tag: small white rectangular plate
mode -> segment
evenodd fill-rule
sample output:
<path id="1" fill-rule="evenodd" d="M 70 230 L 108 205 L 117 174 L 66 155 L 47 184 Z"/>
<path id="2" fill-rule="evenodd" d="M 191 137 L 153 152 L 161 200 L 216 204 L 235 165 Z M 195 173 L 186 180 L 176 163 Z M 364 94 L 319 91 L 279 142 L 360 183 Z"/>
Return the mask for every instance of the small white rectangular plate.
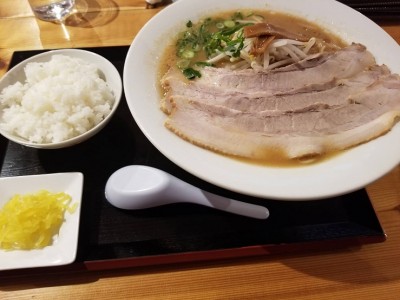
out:
<path id="1" fill-rule="evenodd" d="M 77 250 L 79 229 L 81 205 L 83 186 L 83 174 L 78 172 L 72 172 L 68 173 L 56 173 L 50 174 L 6 177 L 0 178 L 0 208 L 16 194 L 35 193 L 42 189 L 52 192 L 64 192 L 70 195 L 72 198 L 71 204 L 78 203 L 78 206 L 75 212 L 71 214 L 67 212 L 65 214 L 65 221 L 61 226 L 59 234 L 55 239 L 53 244 L 42 249 L 28 250 L 18 250 L 6 251 L 0 248 L 0 270 L 5 270 L 40 267 L 64 265 L 72 263 L 75 259 Z"/>

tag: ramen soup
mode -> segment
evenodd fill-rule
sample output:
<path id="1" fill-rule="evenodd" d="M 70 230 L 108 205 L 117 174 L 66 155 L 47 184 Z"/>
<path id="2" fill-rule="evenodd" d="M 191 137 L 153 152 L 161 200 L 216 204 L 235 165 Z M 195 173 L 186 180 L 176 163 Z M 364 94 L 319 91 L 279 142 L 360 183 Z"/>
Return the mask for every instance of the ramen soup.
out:
<path id="1" fill-rule="evenodd" d="M 385 65 L 377 65 L 373 56 L 364 45 L 355 43 L 347 44 L 337 36 L 304 19 L 275 12 L 241 11 L 224 13 L 205 18 L 195 23 L 189 20 L 174 41 L 173 45 L 166 50 L 160 71 L 160 81 L 163 92 L 160 107 L 166 115 L 165 126 L 180 137 L 193 144 L 206 149 L 252 162 L 285 165 L 315 162 L 349 148 L 369 141 L 389 131 L 394 124 L 400 111 L 399 75 L 391 73 Z"/>

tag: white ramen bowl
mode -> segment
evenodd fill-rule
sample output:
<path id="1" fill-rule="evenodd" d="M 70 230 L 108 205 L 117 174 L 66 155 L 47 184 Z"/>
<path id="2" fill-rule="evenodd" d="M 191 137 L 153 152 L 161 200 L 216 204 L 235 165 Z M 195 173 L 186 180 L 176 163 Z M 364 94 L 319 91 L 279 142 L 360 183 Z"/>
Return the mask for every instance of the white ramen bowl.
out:
<path id="1" fill-rule="evenodd" d="M 100 76 L 106 83 L 111 90 L 115 98 L 114 103 L 109 114 L 98 124 L 84 133 L 69 139 L 63 141 L 51 143 L 39 143 L 31 142 L 21 137 L 4 130 L 0 128 L 0 134 L 14 142 L 25 146 L 34 148 L 53 149 L 68 147 L 82 142 L 93 136 L 106 126 L 114 114 L 120 102 L 122 94 L 122 80 L 118 71 L 112 63 L 105 58 L 93 52 L 79 49 L 62 49 L 58 50 L 47 51 L 33 56 L 16 65 L 3 76 L 0 81 L 0 91 L 1 91 L 8 86 L 18 82 L 24 83 L 26 78 L 24 69 L 27 64 L 33 62 L 48 62 L 54 54 L 60 54 L 75 58 L 79 58 L 87 62 L 96 66 L 100 72 Z"/>
<path id="2" fill-rule="evenodd" d="M 340 36 L 344 41 L 362 43 L 372 52 L 379 64 L 385 63 L 395 73 L 400 73 L 400 47 L 383 29 L 358 12 L 338 2 L 330 0 L 319 1 L 311 0 L 298 1 L 294 0 L 218 0 L 180 0 L 164 9 L 147 23 L 138 34 L 129 49 L 126 60 L 123 74 L 125 95 L 132 115 L 143 132 L 153 145 L 174 163 L 196 176 L 210 183 L 226 189 L 245 194 L 264 198 L 284 200 L 311 200 L 331 197 L 351 192 L 364 187 L 392 170 L 400 161 L 400 124 L 396 125 L 390 132 L 381 137 L 318 163 L 295 167 L 279 167 L 251 164 L 214 153 L 196 146 L 180 138 L 164 127 L 166 116 L 159 108 L 160 93 L 157 89 L 157 74 L 161 58 L 160 52 L 171 43 L 171 38 L 184 29 L 188 20 L 195 22 L 204 17 L 220 11 L 229 11 L 243 9 L 265 9 L 288 13 L 305 18 Z"/>

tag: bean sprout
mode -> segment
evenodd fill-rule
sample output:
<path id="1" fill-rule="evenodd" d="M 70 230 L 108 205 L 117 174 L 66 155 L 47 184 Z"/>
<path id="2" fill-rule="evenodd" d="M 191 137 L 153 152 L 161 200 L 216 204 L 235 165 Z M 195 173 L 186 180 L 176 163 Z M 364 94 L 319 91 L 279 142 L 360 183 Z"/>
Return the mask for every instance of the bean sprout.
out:
<path id="1" fill-rule="evenodd" d="M 214 64 L 222 60 L 227 56 L 226 53 L 221 53 L 219 54 L 208 60 L 207 59 L 207 63 L 212 64 Z"/>
<path id="2" fill-rule="evenodd" d="M 270 63 L 270 55 L 268 51 L 267 50 L 264 54 L 263 61 L 263 65 L 264 69 L 267 69 Z"/>
<path id="3" fill-rule="evenodd" d="M 275 62 L 275 63 L 269 65 L 269 67 L 267 69 L 269 70 L 279 67 L 286 65 L 292 62 L 292 59 L 290 58 L 283 60 Z"/>
<path id="4" fill-rule="evenodd" d="M 250 53 L 252 45 L 254 38 L 252 40 L 246 39 L 245 42 L 246 47 L 242 51 L 241 58 L 245 59 L 250 62 L 251 67 L 256 70 L 260 70 L 260 67 L 265 70 L 270 70 L 275 68 L 280 67 L 306 59 L 310 57 L 309 50 L 314 46 L 316 42 L 316 38 L 311 38 L 305 42 L 295 40 L 287 39 L 277 39 L 271 43 L 264 53 L 259 59 L 259 62 L 255 59 L 251 59 Z"/>
<path id="5" fill-rule="evenodd" d="M 246 60 L 242 60 L 234 64 L 232 64 L 230 68 L 233 70 L 239 70 L 246 69 L 250 67 L 250 65 Z"/>

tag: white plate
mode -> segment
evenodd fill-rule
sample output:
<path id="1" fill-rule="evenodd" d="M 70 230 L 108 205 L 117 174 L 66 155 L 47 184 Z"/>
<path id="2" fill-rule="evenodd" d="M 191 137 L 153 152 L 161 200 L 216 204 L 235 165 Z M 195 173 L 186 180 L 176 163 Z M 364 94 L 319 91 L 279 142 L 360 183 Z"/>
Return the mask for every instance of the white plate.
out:
<path id="1" fill-rule="evenodd" d="M 400 46 L 377 25 L 356 11 L 338 2 L 329 0 L 285 0 L 219 0 L 180 0 L 164 9 L 148 22 L 137 35 L 128 52 L 125 64 L 123 78 L 126 98 L 133 117 L 147 138 L 168 158 L 176 164 L 194 175 L 211 183 L 230 190 L 259 197 L 284 200 L 307 200 L 325 198 L 350 192 L 362 188 L 387 173 L 400 162 L 400 124 L 387 134 L 366 144 L 354 148 L 323 162 L 303 167 L 289 168 L 270 167 L 253 165 L 231 159 L 197 147 L 181 139 L 165 128 L 163 124 L 166 118 L 159 108 L 160 96 L 156 88 L 157 70 L 161 52 L 175 34 L 183 29 L 188 19 L 195 21 L 216 11 L 223 10 L 233 10 L 243 8 L 268 9 L 286 12 L 307 18 L 338 34 L 349 43 L 354 41 L 364 44 L 375 56 L 379 64 L 385 63 L 396 73 L 400 73 Z"/>
<path id="2" fill-rule="evenodd" d="M 42 249 L 30 250 L 16 250 L 10 251 L 0 250 L 0 270 L 5 270 L 27 268 L 64 265 L 72 263 L 75 259 L 77 250 L 81 203 L 83 184 L 83 173 L 73 172 L 75 173 L 56 173 L 52 174 L 6 177 L 0 178 L 0 208 L 15 194 L 35 193 L 41 189 L 45 189 L 51 192 L 64 192 L 68 194 L 72 197 L 72 203 L 79 203 L 75 212 L 71 214 L 67 212 L 65 214 L 65 221 L 61 226 L 59 234 L 53 244 Z"/>

